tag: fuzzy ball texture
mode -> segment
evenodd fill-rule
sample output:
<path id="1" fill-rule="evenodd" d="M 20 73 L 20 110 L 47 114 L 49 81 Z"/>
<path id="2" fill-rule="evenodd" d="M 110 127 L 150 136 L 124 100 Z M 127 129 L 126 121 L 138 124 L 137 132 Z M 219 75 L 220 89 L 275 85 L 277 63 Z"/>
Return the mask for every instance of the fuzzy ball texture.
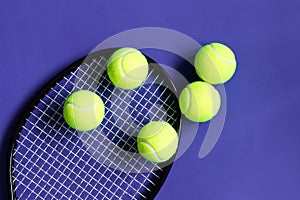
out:
<path id="1" fill-rule="evenodd" d="M 200 78 L 206 82 L 213 84 L 221 84 L 226 82 L 231 79 L 236 70 L 236 60 L 235 56 L 233 52 L 230 48 L 223 44 L 215 42 L 204 46 L 198 51 L 195 57 L 194 64 L 197 73 Z"/>
<path id="2" fill-rule="evenodd" d="M 140 86 L 144 82 L 147 77 L 148 73 L 148 64 L 147 60 L 143 54 L 138 50 L 134 48 L 121 48 L 114 52 L 111 56 L 108 61 L 107 68 L 107 72 L 110 79 L 115 86 L 123 89 L 127 89 L 127 90 L 136 88 Z"/>
<path id="3" fill-rule="evenodd" d="M 196 122 L 205 122 L 210 120 L 216 115 L 220 108 L 221 102 L 220 93 L 210 84 L 202 81 L 199 81 L 188 84 L 181 92 L 179 98 L 179 103 L 180 109 L 183 115 L 190 120 Z"/>
<path id="4" fill-rule="evenodd" d="M 97 127 L 102 121 L 104 117 L 105 108 L 102 100 L 97 94 L 87 90 L 80 90 L 73 93 L 66 99 L 63 110 L 63 115 L 65 120 L 69 126 L 79 131 L 88 131 L 93 129 Z"/>
<path id="5" fill-rule="evenodd" d="M 137 140 L 137 144 L 139 153 L 147 160 L 158 163 L 167 161 L 175 154 L 178 147 L 178 143 L 179 139 L 176 131 L 169 123 L 162 121 L 151 121 L 142 128 L 139 133 Z"/>

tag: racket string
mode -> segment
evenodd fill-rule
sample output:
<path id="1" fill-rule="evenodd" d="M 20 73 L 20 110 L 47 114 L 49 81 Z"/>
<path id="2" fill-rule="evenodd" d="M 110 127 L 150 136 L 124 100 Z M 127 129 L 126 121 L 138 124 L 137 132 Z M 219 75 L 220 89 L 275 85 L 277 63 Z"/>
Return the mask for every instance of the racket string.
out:
<path id="1" fill-rule="evenodd" d="M 54 130 L 56 129 L 52 127 L 52 130 Z M 44 132 L 42 131 L 44 130 L 40 129 L 41 132 Z M 59 144 L 59 141 L 57 141 L 57 144 Z M 48 161 L 44 160 L 46 164 L 46 162 Z M 34 113 L 31 114 L 36 115 Z M 74 146 L 76 146 L 75 143 Z M 36 125 L 35 123 L 34 126 Z M 41 120 L 41 119 L 40 118 L 40 120 Z M 30 132 L 30 131 L 29 130 L 29 132 Z M 58 133 L 59 133 L 59 132 L 58 131 Z M 54 140 L 54 137 L 53 138 Z M 70 150 L 70 152 L 71 152 L 71 151 Z"/>
<path id="2" fill-rule="evenodd" d="M 151 170 L 147 168 L 146 170 Z M 96 139 L 95 142 L 97 141 Z M 138 162 L 140 161 L 135 161 Z M 105 125 L 104 124 L 104 126 L 105 126 Z M 109 141 L 109 140 L 108 139 L 108 141 Z M 117 156 L 117 155 L 116 154 L 116 156 Z M 134 166 L 134 165 L 133 164 L 133 166 Z"/>
<path id="3" fill-rule="evenodd" d="M 117 135 L 117 134 L 116 133 L 116 135 Z"/>
<path id="4" fill-rule="evenodd" d="M 105 84 L 101 86 L 105 89 L 104 90 L 109 92 L 110 94 L 110 95 L 114 95 L 111 90 L 110 90 L 108 86 L 104 86 L 108 84 Z M 110 96 L 109 97 L 103 96 L 102 97 L 103 99 L 109 102 L 110 102 Z M 73 77 L 74 76 L 79 79 L 81 79 L 75 74 L 77 73 L 73 73 Z M 128 123 L 127 125 L 134 127 L 133 125 L 129 123 L 127 122 L 125 123 Z M 104 77 L 101 77 L 105 80 L 107 81 L 109 80 Z M 95 81 L 100 81 L 98 80 L 93 79 L 95 78 L 91 78 Z M 87 73 L 83 71 L 82 73 Z M 93 91 L 96 92 L 97 92 L 97 90 Z M 117 115 L 115 112 L 114 115 L 115 113 L 117 117 Z M 123 101 L 122 98 L 121 101 Z"/>
<path id="5" fill-rule="evenodd" d="M 88 89 L 89 89 L 89 88 L 88 87 Z"/>
<path id="6" fill-rule="evenodd" d="M 46 160 L 39 156 L 44 162 L 44 164 L 49 163 L 48 160 Z M 67 157 L 70 155 L 63 155 L 59 152 L 58 152 L 61 156 L 65 156 Z M 49 144 L 51 143 L 47 144 L 49 148 L 50 147 L 52 148 L 51 144 L 50 146 Z M 62 176 L 65 171 L 66 169 L 66 167 L 64 171 L 62 171 L 62 174 L 61 172 Z M 42 134 L 44 132 L 41 128 L 40 130 Z M 58 145 L 61 141 L 56 141 Z M 92 167 L 94 166 L 90 166 L 90 170 L 92 170 Z M 70 161 L 73 165 L 74 164 L 75 167 L 75 163 L 72 163 L 72 161 Z M 55 174 L 58 170 L 58 169 L 53 173 Z M 76 157 L 77 157 L 75 153 L 73 156 Z M 52 129 L 56 131 L 55 128 L 52 128 Z M 77 145 L 73 144 L 74 147 Z M 58 131 L 57 133 L 59 134 L 60 132 Z M 63 148 L 62 150 L 64 150 L 64 145 Z M 54 138 L 53 136 L 53 140 L 55 140 Z M 43 151 L 46 153 L 48 152 Z M 58 161 L 57 159 L 54 160 Z M 89 174 L 89 170 L 88 173 L 86 174 Z M 69 152 L 72 153 L 72 151 Z M 79 157 L 78 157 L 79 159 L 81 158 Z M 37 186 L 39 184 L 38 182 Z M 47 134 L 46 132 L 45 134 Z M 43 150 L 42 148 L 41 150 Z M 86 163 L 88 163 L 87 161 Z M 83 167 L 85 167 L 84 165 Z M 42 167 L 41 169 L 43 169 Z M 43 178 L 42 176 L 41 178 Z M 60 178 L 59 176 L 58 178 Z"/>
<path id="7" fill-rule="evenodd" d="M 30 123 L 32 126 L 30 130 L 27 130 L 29 134 L 35 127 L 38 127 L 38 124 L 36 123 L 43 122 L 45 125 L 46 128 L 52 120 L 51 121 L 52 117 L 52 116 L 47 115 L 47 118 L 48 116 L 50 120 L 49 120 L 46 122 L 45 123 L 42 119 L 42 116 L 46 113 L 37 107 L 39 106 L 34 106 L 34 108 L 39 110 L 42 114 L 39 115 L 41 116 L 37 116 L 34 112 L 31 112 L 31 116 L 37 117 L 36 118 L 36 122 L 34 123 L 31 122 L 30 119 L 26 119 L 26 121 Z M 57 99 L 58 94 L 53 98 L 49 98 L 51 101 L 51 103 L 55 103 L 54 102 L 58 104 L 60 104 L 55 101 L 56 97 Z M 50 108 L 52 109 L 50 105 L 52 104 L 48 104 L 44 103 L 44 105 L 45 105 L 47 109 L 46 110 Z M 58 114 L 58 111 L 57 110 L 53 110 L 54 112 Z M 28 128 L 23 125 L 23 129 L 27 129 Z M 33 147 L 31 146 L 27 147 L 29 148 Z M 23 136 L 25 135 L 21 134 L 19 134 Z M 19 165 L 15 166 L 15 167 L 19 167 L 17 166 Z"/>
<path id="8" fill-rule="evenodd" d="M 53 165 L 53 163 L 54 161 L 61 162 L 58 158 L 49 156 L 47 159 L 45 159 L 38 153 L 33 153 L 36 155 L 42 160 L 43 160 L 43 162 L 42 166 L 39 166 L 41 171 L 45 165 L 48 164 Z M 51 151 L 55 151 L 55 148 L 56 150 L 58 143 L 59 145 L 61 141 L 57 141 L 56 139 L 56 146 L 52 147 L 50 144 L 55 140 L 54 138 L 56 137 L 53 137 L 53 141 L 48 141 L 50 142 L 46 144 L 48 148 L 49 147 L 52 148 Z M 68 168 L 64 168 L 64 170 L 63 171 L 59 171 L 61 176 L 57 177 L 53 177 L 51 178 L 55 178 L 58 180 L 60 179 L 63 174 L 64 176 L 64 174 L 67 169 Z M 41 150 L 44 154 L 52 155 L 44 149 L 40 148 L 36 150 Z M 68 156 L 70 155 L 64 155 L 60 152 L 58 150 L 58 154 L 61 156 L 69 157 Z M 56 174 L 58 172 L 59 168 L 58 166 L 53 173 L 54 174 Z M 48 134 L 43 131 L 45 130 L 43 130 L 38 127 L 38 129 L 42 132 L 40 133 Z M 49 162 L 50 157 L 51 158 L 53 158 L 53 162 Z M 69 161 L 75 166 L 73 167 L 77 166 L 70 160 Z M 76 154 L 73 154 L 74 157 L 77 157 Z M 42 177 L 40 177 L 40 181 L 44 178 Z M 62 151 L 66 148 L 65 147 L 64 145 Z M 39 185 L 40 182 L 39 181 L 36 185 Z M 35 174 L 37 175 L 39 172 L 39 171 Z M 36 177 L 33 177 L 32 182 L 33 180 Z M 51 130 L 56 130 L 54 128 Z M 59 130 L 57 130 L 58 134 L 59 132 Z M 60 139 L 64 139 L 63 137 Z M 44 174 L 44 175 L 45 176 L 47 173 Z M 81 158 L 79 157 L 78 157 L 79 159 Z M 70 168 L 68 169 L 69 171 L 70 169 Z M 60 185 L 63 186 L 63 185 L 64 184 Z M 72 152 L 71 150 L 70 153 Z M 67 180 L 69 179 L 64 179 Z M 51 165 L 50 167 L 52 167 Z M 83 180 L 85 180 L 84 178 Z M 59 191 L 58 189 L 57 191 Z"/>
<path id="9" fill-rule="evenodd" d="M 140 106 L 143 110 L 148 109 L 147 105 L 145 105 L 136 99 L 143 99 L 147 102 L 152 101 L 146 95 L 148 93 L 153 95 L 154 101 L 150 103 L 154 110 L 147 110 L 147 116 L 143 116 L 145 120 L 159 119 L 164 120 L 166 116 L 171 123 L 176 122 L 176 110 L 173 109 L 174 101 L 169 104 L 167 102 L 172 96 L 168 95 L 161 100 L 163 96 L 167 93 L 168 88 L 166 86 L 161 93 L 155 94 L 163 84 L 164 80 L 158 83 L 154 82 L 160 78 L 159 72 L 156 76 L 152 77 L 152 73 L 158 73 L 152 70 L 149 74 L 155 81 L 132 92 L 127 92 L 121 91 L 122 95 L 118 96 L 112 85 L 108 85 L 109 81 L 107 76 L 104 76 L 106 59 L 100 58 L 100 60 L 93 59 L 91 63 L 86 62 L 79 66 L 75 72 L 71 72 L 71 76 L 63 77 L 63 81 L 57 83 L 51 90 L 51 94 L 46 94 L 41 101 L 42 106 L 35 106 L 35 110 L 42 113 L 41 116 L 31 111 L 31 116 L 35 117 L 36 122 L 32 122 L 28 117 L 27 122 L 33 127 L 27 128 L 25 124 L 22 129 L 36 136 L 35 140 L 31 141 L 30 139 L 23 136 L 18 140 L 19 146 L 30 149 L 24 154 L 20 155 L 25 158 L 29 156 L 28 152 L 35 154 L 40 150 L 44 153 L 38 156 L 39 160 L 44 162 L 42 167 L 33 161 L 27 161 L 30 165 L 25 165 L 23 169 L 19 170 L 22 161 L 16 161 L 13 171 L 15 182 L 21 182 L 28 174 L 22 173 L 31 170 L 30 164 L 40 170 L 33 176 L 40 179 L 37 185 L 42 183 L 51 186 L 51 180 L 55 178 L 54 175 L 61 169 L 57 168 L 52 174 L 44 170 L 44 165 L 63 162 L 74 165 L 65 167 L 58 178 L 66 177 L 57 189 L 52 184 L 52 189 L 58 190 L 53 194 L 44 188 L 36 186 L 30 195 L 40 196 L 43 191 L 49 196 L 55 197 L 59 195 L 67 198 L 70 194 L 74 195 L 85 196 L 82 194 L 88 194 L 82 199 L 87 199 L 91 196 L 109 199 L 128 197 L 135 199 L 139 197 L 147 199 L 142 191 L 146 189 L 149 193 L 156 184 L 153 178 L 158 179 L 163 170 L 155 164 L 150 164 L 141 157 L 132 156 L 132 152 L 123 150 L 124 147 L 129 146 L 136 150 L 135 143 L 129 140 L 124 140 L 124 136 L 133 128 L 137 132 L 144 124 L 142 120 L 133 124 L 128 122 L 133 112 L 141 113 Z M 86 89 L 96 92 L 100 95 L 106 93 L 110 96 L 101 95 L 110 106 L 115 106 L 115 109 L 110 109 L 111 116 L 105 118 L 106 122 L 93 131 L 85 133 L 78 133 L 68 127 L 63 120 L 61 112 L 62 106 L 62 102 L 56 99 L 64 99 L 75 90 Z M 117 132 L 104 128 L 110 124 L 115 124 L 119 119 L 122 123 Z M 92 155 L 86 160 L 77 155 L 76 147 L 81 146 L 79 151 L 85 154 Z M 94 177 L 94 171 L 100 169 L 105 165 L 105 171 L 101 172 L 98 182 Z M 43 149 L 41 145 L 34 152 L 31 148 L 38 142 L 45 144 L 47 148 Z M 77 173 L 73 180 L 63 174 L 67 173 L 73 173 L 73 171 Z M 58 157 L 50 156 L 46 159 L 41 155 L 56 152 Z M 80 171 L 76 171 L 76 166 L 81 161 L 85 164 Z M 91 183 L 91 180 L 104 187 L 98 191 L 96 186 Z M 65 186 L 72 183 L 78 184 L 73 191 L 69 191 L 73 188 Z M 54 136 L 50 137 L 50 141 L 46 141 L 49 135 L 45 128 L 49 129 Z M 119 147 L 113 149 L 105 148 L 104 142 L 109 146 L 113 145 Z M 64 140 L 67 140 L 66 145 L 62 145 L 61 150 L 56 150 Z M 48 183 L 44 183 L 44 177 L 51 175 Z M 122 104 L 117 104 L 118 101 L 123 102 L 128 109 L 123 109 Z M 134 106 L 124 102 L 128 97 Z M 39 140 L 40 134 L 46 135 L 44 140 Z M 57 117 L 53 126 L 51 123 L 53 116 Z M 151 91 L 151 86 L 159 85 L 154 91 Z M 120 166 L 123 166 L 128 172 L 120 171 Z M 25 143 L 28 139 L 32 144 L 27 147 Z M 70 139 L 61 132 L 71 134 Z M 39 134 L 34 133 L 34 128 L 38 128 Z M 24 178 L 19 180 L 18 172 Z M 59 156 L 64 157 L 64 162 L 59 159 Z M 81 178 L 80 182 L 75 182 L 76 178 Z M 41 188 L 37 194 L 36 190 L 37 187 Z M 17 148 L 14 154 L 20 153 Z M 147 91 L 141 95 L 141 90 Z M 79 173 L 84 172 L 83 178 Z M 162 110 L 166 111 L 162 116 Z M 108 135 L 114 135 L 110 139 Z M 122 158 L 121 156 L 128 158 L 128 160 Z M 61 153 L 66 150 L 67 154 Z M 78 194 L 79 188 L 82 192 Z M 43 120 L 44 116 L 48 121 Z M 104 147 L 105 151 L 100 152 Z M 52 93 L 56 93 L 53 98 Z M 121 109 L 121 114 L 117 111 Z M 82 187 L 83 183 L 87 186 Z M 40 173 L 44 175 L 39 177 Z M 143 172 L 145 169 L 148 173 Z M 46 97 L 50 102 L 46 101 Z M 113 102 L 111 98 L 115 98 Z M 128 173 L 132 171 L 136 173 Z"/>
<path id="10" fill-rule="evenodd" d="M 156 72 L 157 76 L 155 77 L 153 81 L 151 81 L 151 85 L 149 88 L 156 83 L 156 84 L 161 86 L 165 84 L 164 83 L 165 79 L 164 79 L 159 83 L 157 83 L 157 79 L 161 76 L 158 74 L 157 73 L 159 72 Z M 132 96 L 132 98 L 130 100 L 136 104 L 138 105 L 141 103 L 138 101 L 136 101 L 135 96 Z M 149 91 L 150 90 L 146 87 L 142 85 L 142 86 L 138 89 L 143 88 L 148 92 L 154 94 L 158 91 L 153 92 Z M 169 110 L 175 113 L 177 111 L 172 108 L 172 107 L 168 105 L 164 102 L 161 102 L 164 104 L 169 107 L 168 108 Z M 147 77 L 149 78 L 153 73 L 153 72 L 157 70 L 154 67 L 149 73 Z M 135 95 L 139 95 L 139 96 L 142 100 L 144 97 L 146 101 L 148 99 L 146 98 L 139 93 L 137 92 L 135 92 Z M 151 96 L 157 98 L 158 101 L 160 98 L 165 92 L 164 90 L 162 93 L 161 91 L 161 96 L 154 96 L 156 95 Z M 124 94 L 128 94 L 128 90 L 119 90 L 120 92 Z M 100 78 L 106 79 L 104 80 L 108 82 L 110 81 L 107 76 L 103 76 Z M 116 95 L 113 91 L 110 91 L 113 96 L 118 98 L 120 96 Z M 90 68 L 93 73 L 97 73 L 96 69 Z M 93 81 L 98 82 L 100 81 L 97 79 L 92 78 Z M 81 72 L 87 75 L 87 72 L 83 71 Z M 119 100 L 124 101 L 123 99 L 119 99 Z M 108 87 L 104 87 L 109 90 Z M 165 89 L 166 91 L 167 87 L 165 87 Z M 153 105 L 155 106 L 156 104 L 154 103 Z M 74 75 L 75 76 L 78 78 L 78 76 Z M 101 81 L 99 84 L 101 85 Z M 158 90 L 159 86 L 157 89 Z M 175 120 L 174 118 L 173 120 Z M 80 71 L 80 68 L 79 69 Z M 169 96 L 170 98 L 170 95 Z"/>

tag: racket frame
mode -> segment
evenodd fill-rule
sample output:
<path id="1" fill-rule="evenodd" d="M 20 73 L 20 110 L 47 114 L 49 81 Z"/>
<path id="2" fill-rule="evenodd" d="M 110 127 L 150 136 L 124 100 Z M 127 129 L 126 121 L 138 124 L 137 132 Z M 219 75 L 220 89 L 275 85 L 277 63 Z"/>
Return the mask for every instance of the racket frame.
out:
<path id="1" fill-rule="evenodd" d="M 106 49 L 94 52 L 77 60 L 61 71 L 53 78 L 44 85 L 36 94 L 28 104 L 20 116 L 17 121 L 18 122 L 16 127 L 12 133 L 11 140 L 9 146 L 9 151 L 7 155 L 7 181 L 9 185 L 9 197 L 12 199 L 17 199 L 16 196 L 13 185 L 13 175 L 12 177 L 14 161 L 13 156 L 16 145 L 22 129 L 27 119 L 36 106 L 44 96 L 48 92 L 61 80 L 66 76 L 70 74 L 71 72 L 76 70 L 81 64 L 90 59 L 89 57 L 93 58 L 105 55 L 111 55 L 118 48 L 112 48 L 110 49 Z M 162 164 L 162 169 L 164 172 L 158 183 L 148 198 L 153 200 L 161 188 L 167 177 L 172 167 L 176 154 L 171 158 L 171 159 L 167 161 L 169 163 L 165 166 Z M 179 104 L 177 109 L 178 111 L 178 119 L 174 125 L 180 138 L 181 122 L 181 113 L 179 109 Z M 145 54 L 146 60 L 147 58 L 148 63 L 154 63 L 158 65 L 153 59 L 146 55 Z M 165 76 L 169 77 L 169 76 L 164 70 Z M 173 82 L 172 83 L 175 89 Z"/>

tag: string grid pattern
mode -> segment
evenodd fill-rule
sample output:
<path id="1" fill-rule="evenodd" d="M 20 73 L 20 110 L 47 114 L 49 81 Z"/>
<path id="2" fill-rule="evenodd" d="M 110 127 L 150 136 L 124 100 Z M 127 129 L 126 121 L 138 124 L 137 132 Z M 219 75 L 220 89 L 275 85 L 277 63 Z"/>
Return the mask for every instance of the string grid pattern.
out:
<path id="1" fill-rule="evenodd" d="M 138 154 L 136 144 L 136 137 L 140 129 L 151 120 L 164 120 L 175 126 L 179 119 L 177 111 L 177 100 L 172 90 L 172 84 L 169 79 L 156 64 L 150 64 L 149 74 L 147 79 L 141 87 L 133 90 L 122 90 L 114 87 L 106 74 L 106 65 L 107 59 L 103 56 L 97 56 L 85 59 L 82 64 L 55 84 L 34 107 L 19 133 L 13 153 L 12 179 L 14 187 L 14 193 L 18 199 L 142 199 L 146 199 L 155 188 L 166 171 L 162 166 L 147 161 Z M 62 115 L 62 111 L 65 100 L 71 93 L 82 89 L 89 90 L 95 92 L 103 99 L 105 106 L 105 117 L 101 124 L 96 129 L 86 132 L 79 132 L 69 127 L 65 122 Z"/>

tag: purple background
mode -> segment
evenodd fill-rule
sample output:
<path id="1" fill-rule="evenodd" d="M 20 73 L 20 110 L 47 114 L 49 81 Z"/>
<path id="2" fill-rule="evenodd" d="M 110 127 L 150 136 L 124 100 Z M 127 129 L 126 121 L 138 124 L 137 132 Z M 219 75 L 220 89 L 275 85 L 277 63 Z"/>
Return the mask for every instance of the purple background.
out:
<path id="1" fill-rule="evenodd" d="M 164 27 L 176 30 L 188 35 L 202 44 L 217 41 L 228 43 L 236 52 L 238 61 L 238 70 L 233 79 L 226 84 L 227 96 L 227 117 L 221 138 L 209 156 L 202 160 L 198 160 L 198 152 L 205 133 L 206 124 L 202 125 L 192 145 L 182 157 L 176 161 L 166 182 L 156 198 L 160 199 L 253 200 L 296 200 L 300 199 L 300 133 L 299 129 L 300 93 L 299 87 L 300 1 L 269 0 L 253 1 L 230 0 L 226 1 L 203 1 L 199 0 L 187 1 L 118 1 L 120 2 L 95 0 L 82 1 L 74 0 L 63 1 L 59 0 L 45 1 L 15 1 L 1 0 L 0 7 L 0 84 L 1 89 L 0 108 L 1 173 L 0 198 L 6 199 L 5 163 L 6 159 L 8 131 L 13 126 L 20 111 L 31 97 L 51 78 L 73 61 L 87 53 L 100 42 L 117 33 L 134 28 L 148 26 Z M 162 53 L 153 53 L 152 57 L 160 62 L 177 65 L 177 60 Z"/>

